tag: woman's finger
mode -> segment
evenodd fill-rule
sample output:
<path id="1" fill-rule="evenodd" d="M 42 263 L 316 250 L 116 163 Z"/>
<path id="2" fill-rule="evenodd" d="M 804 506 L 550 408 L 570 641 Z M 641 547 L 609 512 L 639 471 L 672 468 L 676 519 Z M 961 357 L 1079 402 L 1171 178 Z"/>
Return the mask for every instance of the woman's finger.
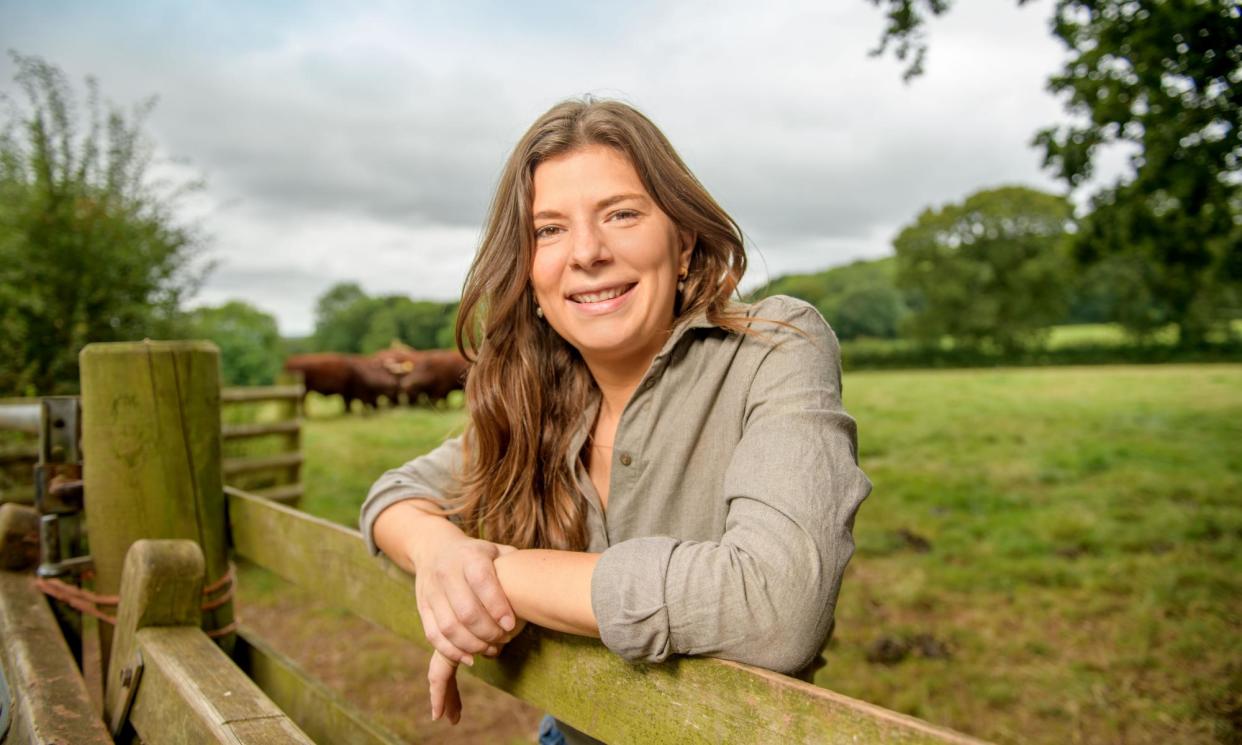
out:
<path id="1" fill-rule="evenodd" d="M 474 594 L 485 609 L 488 620 L 498 624 L 500 635 L 493 637 L 481 637 L 494 644 L 505 634 L 512 630 L 516 624 L 517 618 L 497 576 L 494 563 L 489 561 L 484 564 L 467 567 L 466 577 Z M 502 555 L 506 553 L 503 549 L 512 547 L 500 546 Z"/>
<path id="2" fill-rule="evenodd" d="M 443 651 L 446 656 L 469 665 L 474 663 L 468 656 L 485 651 L 489 645 L 486 641 L 478 639 L 464 626 L 459 622 L 448 598 L 441 594 L 431 598 L 429 604 L 436 621 L 439 633 L 442 639 L 441 643 L 432 642 L 436 648 Z M 456 655 L 450 650 L 455 649 L 459 651 Z"/>
<path id="3" fill-rule="evenodd" d="M 431 720 L 437 720 L 445 713 L 451 699 L 456 710 L 456 716 L 460 717 L 460 701 L 455 680 L 457 664 L 435 651 L 432 655 L 428 670 L 428 678 L 431 712 Z"/>
<path id="4" fill-rule="evenodd" d="M 455 669 L 453 675 L 448 679 L 445 692 L 444 707 L 444 715 L 448 718 L 452 725 L 456 725 L 460 720 L 463 707 L 457 682 L 456 670 Z"/>
<path id="5" fill-rule="evenodd" d="M 455 663 L 462 662 L 473 665 L 473 660 L 469 651 L 461 649 L 445 636 L 440 626 L 439 619 L 445 612 L 437 613 L 434 603 L 425 603 L 420 606 L 420 618 L 422 622 L 425 636 L 436 651 Z M 450 611 L 446 616 L 452 618 Z"/>
<path id="6" fill-rule="evenodd" d="M 462 577 L 446 582 L 444 588 L 459 621 L 477 638 L 489 643 L 495 643 L 508 631 L 499 622 L 511 613 L 507 598 L 501 588 L 492 561 L 486 560 L 466 565 Z"/>

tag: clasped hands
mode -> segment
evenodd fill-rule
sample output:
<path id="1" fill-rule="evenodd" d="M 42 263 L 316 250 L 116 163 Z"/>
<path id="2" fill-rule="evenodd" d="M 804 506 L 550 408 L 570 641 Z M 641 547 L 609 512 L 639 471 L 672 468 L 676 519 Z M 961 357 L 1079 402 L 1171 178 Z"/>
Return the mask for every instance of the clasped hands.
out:
<path id="1" fill-rule="evenodd" d="M 515 547 L 472 538 L 466 538 L 435 547 L 434 553 L 414 558 L 416 600 L 425 635 L 434 648 L 428 671 L 432 720 L 445 716 L 455 725 L 460 719 L 462 706 L 456 678 L 458 664 L 473 665 L 475 653 L 493 657 L 524 628 L 526 621 L 518 617 L 511 605 L 498 578 L 494 562 L 498 557 L 517 551 Z"/>

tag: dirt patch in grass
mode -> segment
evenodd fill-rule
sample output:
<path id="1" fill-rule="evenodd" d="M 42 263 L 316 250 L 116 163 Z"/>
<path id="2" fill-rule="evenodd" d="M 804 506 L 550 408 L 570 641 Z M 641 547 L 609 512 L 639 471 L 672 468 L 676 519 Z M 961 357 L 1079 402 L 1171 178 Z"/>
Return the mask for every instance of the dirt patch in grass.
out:
<path id="1" fill-rule="evenodd" d="M 456 745 L 536 743 L 538 724 L 543 712 L 462 672 L 459 676 L 464 714 L 457 725 L 431 720 L 426 675 L 429 652 L 343 610 L 322 605 L 297 588 L 280 582 L 256 569 L 246 567 L 239 584 L 238 613 L 246 626 L 371 718 L 408 742 Z"/>

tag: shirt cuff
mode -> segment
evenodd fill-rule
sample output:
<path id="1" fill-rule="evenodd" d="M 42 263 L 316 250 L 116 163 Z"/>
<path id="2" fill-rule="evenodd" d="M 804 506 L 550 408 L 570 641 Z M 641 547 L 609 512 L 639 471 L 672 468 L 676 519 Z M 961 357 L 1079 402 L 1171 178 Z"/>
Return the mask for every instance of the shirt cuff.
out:
<path id="1" fill-rule="evenodd" d="M 606 647 L 630 662 L 662 662 L 672 652 L 669 619 L 665 596 L 665 580 L 672 555 L 680 540 L 665 536 L 636 538 L 618 543 L 603 552 L 592 574 L 591 587 L 591 604 L 599 627 L 601 640 Z"/>

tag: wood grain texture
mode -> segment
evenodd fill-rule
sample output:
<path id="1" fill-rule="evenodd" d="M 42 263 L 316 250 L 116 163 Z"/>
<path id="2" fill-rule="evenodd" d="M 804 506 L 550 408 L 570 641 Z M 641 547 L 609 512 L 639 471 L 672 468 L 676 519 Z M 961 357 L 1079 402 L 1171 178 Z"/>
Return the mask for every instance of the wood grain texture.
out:
<path id="1" fill-rule="evenodd" d="M 200 603 L 203 584 L 204 560 L 199 546 L 191 540 L 143 540 L 135 542 L 128 551 L 125 560 L 118 612 L 104 690 L 105 700 L 104 710 L 110 724 L 116 732 L 116 720 L 123 719 L 121 703 L 130 684 L 122 682 L 125 671 L 134 672 L 137 631 L 150 626 L 199 626 L 201 619 Z"/>
<path id="2" fill-rule="evenodd" d="M 286 452 L 273 455 L 257 457 L 241 457 L 226 459 L 223 465 L 223 473 L 227 477 L 264 470 L 285 469 L 301 465 L 304 456 L 299 452 Z"/>
<path id="3" fill-rule="evenodd" d="M 197 745 L 209 743 L 251 744 L 255 745 L 313 743 L 199 628 L 186 626 L 172 627 L 149 627 L 137 632 L 136 641 L 145 666 L 129 719 L 143 741 L 163 745 Z"/>
<path id="4" fill-rule="evenodd" d="M 224 440 L 232 440 L 252 438 L 276 434 L 286 435 L 297 432 L 301 425 L 295 418 L 281 421 L 234 424 L 224 426 L 222 432 Z"/>
<path id="5" fill-rule="evenodd" d="M 12 725 L 5 743 L 72 743 L 76 745 L 109 745 L 113 742 L 97 713 L 78 669 L 43 594 L 34 587 L 32 575 L 0 570 L 0 659 L 10 690 L 15 696 Z"/>
<path id="6" fill-rule="evenodd" d="M 11 503 L 0 504 L 0 569 L 18 571 L 33 567 L 39 560 L 39 530 L 40 518 L 38 513 L 33 507 Z"/>
<path id="7" fill-rule="evenodd" d="M 195 540 L 203 549 L 208 582 L 225 574 L 228 568 L 221 463 L 219 359 L 217 348 L 209 342 L 158 342 L 87 344 L 80 356 L 86 521 L 96 573 L 96 591 L 115 595 L 119 590 L 124 558 L 130 545 L 142 538 Z M 204 615 L 205 628 L 219 628 L 233 622 L 231 602 Z M 111 641 L 110 626 L 100 626 L 101 649 L 106 665 Z M 227 648 L 232 638 L 220 640 Z"/>
<path id="8" fill-rule="evenodd" d="M 267 644 L 256 630 L 242 625 L 234 655 L 239 665 L 258 686 L 300 727 L 317 742 L 344 745 L 403 745 L 400 739 L 366 717 L 309 674 L 296 663 Z"/>
<path id="9" fill-rule="evenodd" d="M 253 492 L 254 494 L 282 504 L 296 506 L 305 492 L 302 483 L 293 483 L 267 488 Z"/>
<path id="10" fill-rule="evenodd" d="M 302 385 L 278 385 L 274 386 L 234 387 L 226 388 L 221 391 L 221 402 L 228 403 L 287 400 L 292 399 L 300 399 L 304 392 Z"/>
<path id="11" fill-rule="evenodd" d="M 677 657 L 658 665 L 629 664 L 595 640 L 529 627 L 495 661 L 477 655 L 475 666 L 460 668 L 608 743 L 627 743 L 980 743 L 973 738 L 760 668 L 716 659 Z M 429 649 L 419 622 L 412 579 L 385 559 L 370 557 L 359 533 L 229 488 L 230 524 L 234 547 L 240 555 L 317 594 L 322 600 L 345 608 Z"/>

